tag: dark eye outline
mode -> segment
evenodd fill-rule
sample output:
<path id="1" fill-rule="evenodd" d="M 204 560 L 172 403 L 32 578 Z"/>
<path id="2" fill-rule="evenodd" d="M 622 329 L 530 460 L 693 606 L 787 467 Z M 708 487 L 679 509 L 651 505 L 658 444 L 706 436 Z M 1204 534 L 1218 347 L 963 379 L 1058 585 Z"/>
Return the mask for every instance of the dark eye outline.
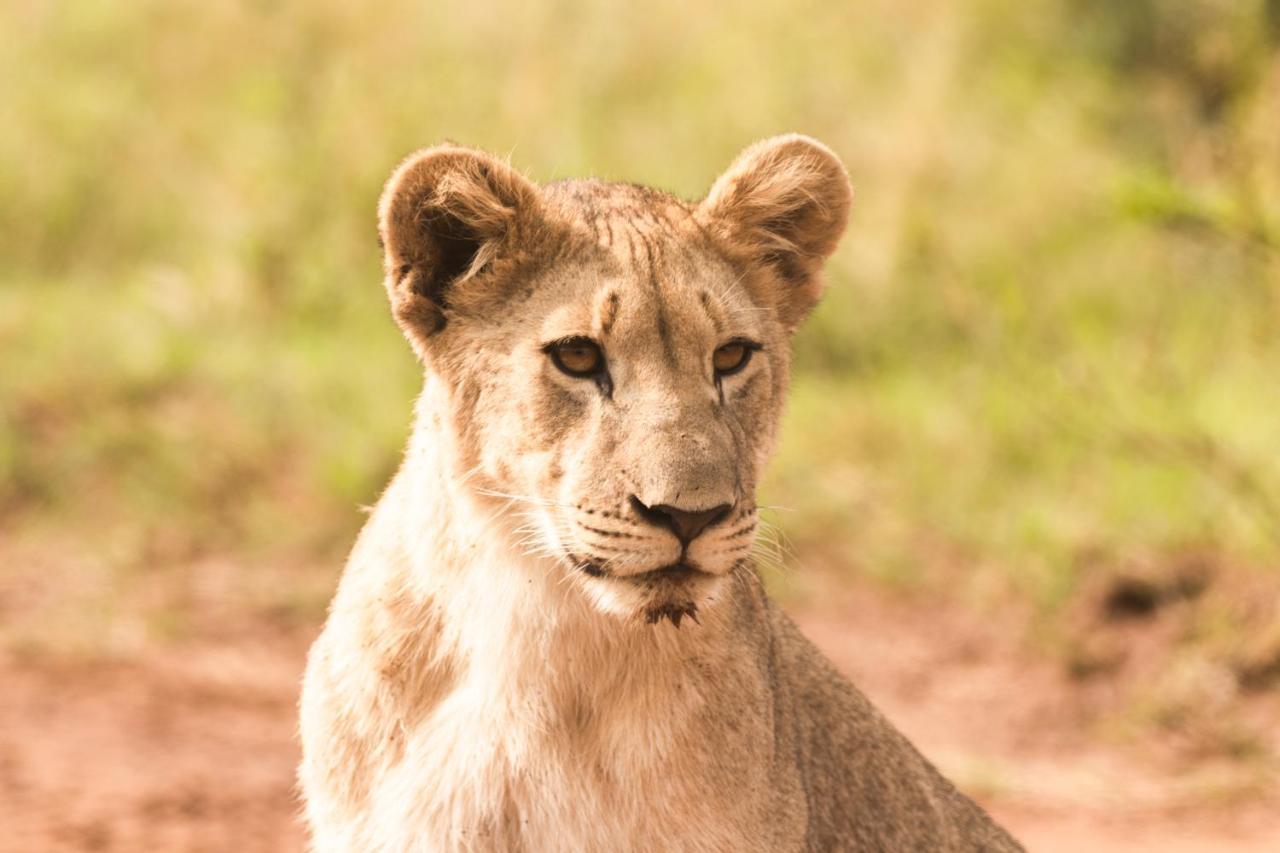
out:
<path id="1" fill-rule="evenodd" d="M 567 377 L 578 379 L 594 379 L 599 381 L 603 378 L 608 378 L 608 371 L 605 367 L 604 351 L 593 339 L 573 333 L 571 337 L 559 338 L 543 345 L 543 351 L 549 356 L 556 368 Z M 590 370 L 574 370 L 561 359 L 561 347 L 589 347 L 595 351 L 595 363 Z"/>
<path id="2" fill-rule="evenodd" d="M 763 349 L 763 345 L 751 340 L 743 338 L 735 338 L 720 344 L 712 354 L 712 365 L 717 379 L 734 375 L 744 370 L 751 361 L 754 353 Z M 725 369 L 714 368 L 715 353 L 727 347 L 741 346 L 743 350 L 743 355 L 740 361 L 731 368 Z"/>

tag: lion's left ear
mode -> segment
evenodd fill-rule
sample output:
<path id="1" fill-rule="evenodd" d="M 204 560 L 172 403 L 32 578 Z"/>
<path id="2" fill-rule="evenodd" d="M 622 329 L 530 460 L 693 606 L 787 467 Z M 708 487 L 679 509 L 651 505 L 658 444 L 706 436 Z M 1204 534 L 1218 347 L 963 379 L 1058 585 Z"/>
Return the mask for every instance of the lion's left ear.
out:
<path id="1" fill-rule="evenodd" d="M 847 224 L 851 200 L 851 188 L 846 170 L 831 150 L 809 137 L 794 134 L 766 139 L 746 149 L 716 181 L 699 208 L 699 217 L 733 255 L 772 274 L 771 293 L 760 295 L 773 303 L 784 326 L 793 330 L 817 303 L 823 288 L 821 266 L 834 250 Z"/>

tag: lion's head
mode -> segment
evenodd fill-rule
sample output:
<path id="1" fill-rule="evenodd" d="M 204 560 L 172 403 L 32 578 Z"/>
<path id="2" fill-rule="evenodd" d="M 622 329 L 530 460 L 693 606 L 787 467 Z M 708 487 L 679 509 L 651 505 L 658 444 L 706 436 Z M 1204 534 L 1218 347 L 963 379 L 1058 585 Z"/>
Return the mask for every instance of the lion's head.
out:
<path id="1" fill-rule="evenodd" d="M 458 450 L 455 472 L 489 500 L 511 501 L 526 524 L 511 530 L 527 551 L 551 557 L 604 611 L 676 623 L 712 599 L 724 578 L 750 556 L 757 526 L 756 485 L 774 443 L 787 383 L 790 336 L 821 295 L 821 268 L 845 228 L 851 196 L 846 172 L 829 149 L 800 135 L 761 142 L 742 153 L 699 203 L 689 203 L 653 189 L 583 179 L 538 186 L 488 154 L 449 145 L 422 150 L 404 161 L 388 182 L 379 210 L 388 289 L 395 317 L 423 362 L 448 390 L 448 410 L 424 414 L 449 433 Z"/>

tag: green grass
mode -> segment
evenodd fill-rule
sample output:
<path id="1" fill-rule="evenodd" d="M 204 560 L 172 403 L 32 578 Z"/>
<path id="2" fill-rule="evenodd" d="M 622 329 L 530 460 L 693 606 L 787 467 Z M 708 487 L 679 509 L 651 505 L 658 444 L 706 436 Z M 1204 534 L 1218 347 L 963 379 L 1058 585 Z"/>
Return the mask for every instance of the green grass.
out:
<path id="1" fill-rule="evenodd" d="M 830 295 L 797 341 L 797 378 L 783 443 L 765 493 L 802 564 L 809 558 L 911 589 L 941 584 L 974 600 L 1017 596 L 1057 626 L 1094 574 L 1197 557 L 1280 587 L 1280 123 L 1274 117 L 1280 9 L 1265 0 L 1109 3 L 1097 0 L 736 4 L 732 11 L 686 3 L 493 3 L 446 11 L 415 3 L 17 3 L 0 10 L 0 81 L 7 128 L 0 138 L 0 528 L 0 537 L 92 554 L 116 580 L 101 599 L 132 595 L 159 566 L 230 553 L 249 562 L 280 559 L 334 566 L 397 459 L 419 373 L 386 312 L 372 215 L 381 180 L 408 150 L 447 137 L 499 151 L 538 180 L 585 174 L 651 183 L 696 197 L 745 143 L 791 129 L 817 135 L 844 156 L 856 187 L 852 230 L 832 263 Z"/>

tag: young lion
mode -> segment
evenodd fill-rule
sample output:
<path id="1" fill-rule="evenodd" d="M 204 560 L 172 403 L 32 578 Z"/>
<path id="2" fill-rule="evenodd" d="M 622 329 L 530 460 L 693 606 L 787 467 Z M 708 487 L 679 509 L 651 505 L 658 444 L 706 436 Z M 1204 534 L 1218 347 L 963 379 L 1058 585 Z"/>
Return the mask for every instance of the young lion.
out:
<path id="1" fill-rule="evenodd" d="M 773 447 L 788 380 L 790 335 L 820 297 L 822 267 L 845 227 L 851 197 L 847 175 L 831 150 L 794 134 L 747 148 L 698 204 L 639 186 L 580 180 L 537 186 L 489 155 L 450 145 L 419 151 L 393 173 L 379 205 L 379 224 L 393 314 L 426 368 L 407 456 L 356 543 L 325 628 L 311 651 L 301 703 L 301 785 L 317 851 L 551 850 L 816 851 L 1020 850 L 1020 846 L 937 773 L 820 654 L 765 595 L 749 559 L 757 526 L 756 484 Z"/>

